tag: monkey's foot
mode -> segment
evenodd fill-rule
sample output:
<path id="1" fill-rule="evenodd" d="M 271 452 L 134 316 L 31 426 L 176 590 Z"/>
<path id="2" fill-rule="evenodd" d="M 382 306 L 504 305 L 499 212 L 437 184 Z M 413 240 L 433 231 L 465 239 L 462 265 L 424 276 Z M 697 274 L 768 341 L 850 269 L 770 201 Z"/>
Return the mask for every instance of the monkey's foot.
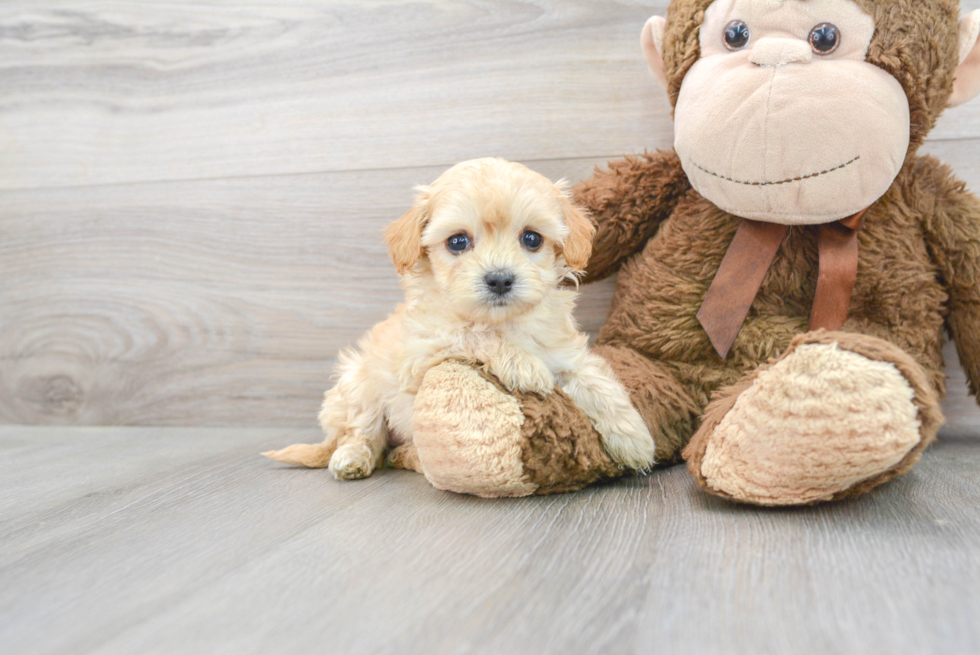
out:
<path id="1" fill-rule="evenodd" d="M 922 450 L 934 439 L 942 420 L 938 398 L 920 367 L 898 347 L 879 339 L 863 335 L 822 331 L 800 336 L 778 362 L 761 368 L 721 394 L 707 408 L 702 424 L 684 453 L 690 470 L 701 486 L 711 493 L 737 501 L 761 505 L 803 505 L 862 493 L 908 470 L 919 460 Z"/>
<path id="2" fill-rule="evenodd" d="M 560 388 L 548 395 L 509 393 L 492 377 L 471 365 L 456 361 L 448 361 L 428 370 L 415 401 L 413 439 L 422 471 L 431 484 L 439 489 L 486 497 L 522 496 L 563 492 L 579 489 L 602 479 L 620 476 L 622 472 L 601 448 L 599 435 L 584 414 Z"/>

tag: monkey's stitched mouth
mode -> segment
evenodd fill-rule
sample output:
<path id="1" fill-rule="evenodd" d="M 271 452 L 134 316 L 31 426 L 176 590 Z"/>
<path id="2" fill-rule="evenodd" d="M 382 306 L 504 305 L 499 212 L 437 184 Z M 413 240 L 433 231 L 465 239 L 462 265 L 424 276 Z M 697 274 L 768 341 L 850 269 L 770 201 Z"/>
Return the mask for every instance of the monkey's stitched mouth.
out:
<path id="1" fill-rule="evenodd" d="M 840 170 L 854 163 L 860 159 L 859 155 L 852 159 L 838 166 L 812 174 L 776 181 L 768 181 L 758 182 L 738 180 L 733 178 L 715 173 L 703 167 L 695 162 L 692 162 L 696 168 L 710 175 L 738 184 L 750 186 L 765 186 L 780 185 L 814 178 L 828 174 L 832 172 Z"/>

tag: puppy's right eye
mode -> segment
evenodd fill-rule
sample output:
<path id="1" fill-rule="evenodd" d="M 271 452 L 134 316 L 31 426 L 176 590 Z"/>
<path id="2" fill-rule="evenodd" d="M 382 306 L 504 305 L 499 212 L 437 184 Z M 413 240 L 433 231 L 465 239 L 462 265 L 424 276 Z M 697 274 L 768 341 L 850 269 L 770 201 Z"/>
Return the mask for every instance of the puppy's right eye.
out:
<path id="1" fill-rule="evenodd" d="M 455 255 L 458 255 L 466 251 L 470 246 L 470 238 L 465 233 L 461 233 L 449 237 L 446 242 L 448 250 Z"/>

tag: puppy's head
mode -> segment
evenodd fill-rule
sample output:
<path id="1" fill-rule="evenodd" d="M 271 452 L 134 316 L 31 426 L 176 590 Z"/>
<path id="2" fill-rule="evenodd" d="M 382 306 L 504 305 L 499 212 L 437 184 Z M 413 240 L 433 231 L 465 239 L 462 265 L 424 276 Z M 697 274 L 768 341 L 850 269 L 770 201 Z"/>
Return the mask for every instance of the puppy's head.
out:
<path id="1" fill-rule="evenodd" d="M 591 242 L 595 228 L 584 212 L 573 204 L 563 182 L 557 184 L 521 165 L 492 157 L 460 163 L 439 177 L 431 186 L 421 188 L 414 207 L 386 231 L 386 239 L 398 272 L 430 277 L 459 314 L 473 321 L 498 322 L 526 312 L 541 302 L 568 274 L 583 271 L 591 253 Z"/>

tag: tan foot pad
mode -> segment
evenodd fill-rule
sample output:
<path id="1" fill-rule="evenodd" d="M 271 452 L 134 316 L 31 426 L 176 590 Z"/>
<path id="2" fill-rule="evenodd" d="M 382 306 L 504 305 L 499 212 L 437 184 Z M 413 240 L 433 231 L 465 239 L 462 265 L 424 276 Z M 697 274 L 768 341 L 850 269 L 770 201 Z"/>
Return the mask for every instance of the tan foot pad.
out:
<path id="1" fill-rule="evenodd" d="M 913 389 L 894 364 L 870 359 L 832 344 L 812 343 L 800 346 L 782 360 L 763 371 L 740 396 L 709 437 L 700 470 L 707 488 L 733 499 L 763 505 L 799 505 L 829 499 L 867 479 L 896 467 L 922 439 Z"/>
<path id="2" fill-rule="evenodd" d="M 428 371 L 415 401 L 414 440 L 425 476 L 433 486 L 440 489 L 489 497 L 531 495 L 537 487 L 524 479 L 524 466 L 521 456 L 523 413 L 516 398 L 499 392 L 491 382 L 463 363 L 449 361 Z"/>
<path id="3" fill-rule="evenodd" d="M 564 392 L 557 388 L 549 395 L 508 393 L 496 380 L 474 366 L 450 360 L 428 371 L 415 401 L 413 437 L 422 471 L 431 484 L 439 489 L 486 497 L 519 496 L 568 492 L 623 473 L 602 450 L 599 436 L 585 415 Z"/>

